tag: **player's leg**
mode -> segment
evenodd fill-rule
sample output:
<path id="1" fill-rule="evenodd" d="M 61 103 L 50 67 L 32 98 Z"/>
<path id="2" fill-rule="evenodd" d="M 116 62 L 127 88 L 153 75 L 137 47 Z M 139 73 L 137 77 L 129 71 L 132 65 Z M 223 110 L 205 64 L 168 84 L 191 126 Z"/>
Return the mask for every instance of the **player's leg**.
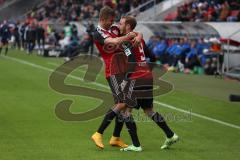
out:
<path id="1" fill-rule="evenodd" d="M 156 113 L 150 105 L 149 107 L 145 107 L 144 109 L 144 113 L 156 123 L 164 132 L 167 137 L 170 138 L 172 137 L 174 133 L 173 132 L 169 127 L 164 119 L 164 117 L 160 114 L 157 112 Z"/>
<path id="2" fill-rule="evenodd" d="M 111 122 L 119 113 L 121 110 L 125 108 L 125 104 L 123 103 L 118 103 L 116 106 L 111 109 L 106 113 L 102 123 L 99 128 L 97 132 L 101 134 L 103 134 L 103 133 L 107 127 Z"/>
<path id="3" fill-rule="evenodd" d="M 140 145 L 137 134 L 137 130 L 135 122 L 131 114 L 131 108 L 127 108 L 124 112 L 123 111 L 120 117 L 119 115 L 116 119 L 115 127 L 114 131 L 112 139 L 111 137 L 110 144 L 118 144 L 117 146 L 121 147 L 122 148 L 126 148 L 126 152 L 129 149 L 129 150 L 138 151 L 142 150 L 140 146 Z M 123 89 L 124 96 L 125 96 L 124 101 L 127 105 L 128 103 L 128 107 L 135 107 L 137 103 L 136 104 L 135 94 L 133 93 L 133 89 L 135 84 L 135 80 L 129 80 L 129 81 L 124 88 L 120 88 Z M 114 139 L 113 137 L 120 137 L 120 133 L 122 129 L 123 125 L 123 121 L 125 122 L 133 142 L 133 145 L 129 146 L 130 148 L 127 149 L 127 144 L 126 146 L 121 139 L 118 142 L 120 143 L 114 143 Z M 117 142 L 116 140 L 115 142 Z"/>
<path id="4" fill-rule="evenodd" d="M 21 50 L 23 51 L 25 48 L 25 41 L 24 36 L 21 36 Z"/>
<path id="5" fill-rule="evenodd" d="M 120 75 L 113 75 L 107 79 L 108 82 L 111 89 L 112 93 L 114 97 L 115 105 L 113 108 L 109 109 L 109 110 L 105 115 L 105 116 L 96 133 L 94 134 L 93 134 L 92 138 L 96 145 L 101 148 L 104 148 L 104 146 L 102 142 L 102 135 L 107 127 L 108 127 L 112 120 L 118 115 L 120 111 L 126 108 L 126 104 L 124 103 L 123 102 L 123 94 L 119 87 L 121 82 L 122 82 L 122 76 Z"/>
<path id="6" fill-rule="evenodd" d="M 142 151 L 142 150 L 138 136 L 137 131 L 137 127 L 133 117 L 131 113 L 131 109 L 129 108 L 127 108 L 125 112 L 123 114 L 123 118 L 127 128 L 133 144 L 128 146 L 129 147 L 122 148 L 121 151 L 133 151 L 138 152 Z"/>
<path id="7" fill-rule="evenodd" d="M 3 44 L 2 43 L 2 39 L 0 42 L 0 53 L 1 55 Z"/>
<path id="8" fill-rule="evenodd" d="M 95 132 L 92 136 L 92 140 L 95 142 L 96 146 L 103 149 L 104 147 L 102 140 L 102 136 L 105 130 L 110 124 L 112 121 L 118 114 L 121 110 L 125 108 L 126 105 L 123 103 L 118 103 L 116 106 L 111 109 L 105 114 L 104 118 L 99 127 L 97 131 L 98 132 Z"/>
<path id="9" fill-rule="evenodd" d="M 143 109 L 145 114 L 149 117 L 162 129 L 165 134 L 167 138 L 166 142 L 170 142 L 168 143 L 164 143 L 164 145 L 160 148 L 165 148 L 169 147 L 172 143 L 172 142 L 176 142 L 178 140 L 178 136 L 175 134 L 174 133 L 167 124 L 163 116 L 159 113 L 154 111 L 153 108 L 153 82 L 150 78 L 149 81 L 145 81 L 147 85 L 148 86 L 144 86 L 134 89 L 137 90 L 144 91 L 144 92 L 146 95 L 146 97 L 140 98 L 137 99 L 138 107 L 140 106 Z"/>
<path id="10" fill-rule="evenodd" d="M 122 114 L 118 114 L 116 118 L 115 119 L 115 125 L 114 129 L 113 134 L 109 142 L 110 145 L 112 146 L 121 147 L 119 148 L 124 148 L 128 146 L 128 145 L 124 143 L 124 141 L 120 138 L 121 136 L 121 132 L 124 124 L 124 120 Z"/>
<path id="11" fill-rule="evenodd" d="M 5 47 L 5 55 L 7 55 L 8 51 L 8 41 L 6 41 L 4 45 Z"/>
<path id="12" fill-rule="evenodd" d="M 161 147 L 161 149 L 165 149 L 170 147 L 173 144 L 178 141 L 179 138 L 178 135 L 173 132 L 166 122 L 163 116 L 159 113 L 154 111 L 152 106 L 148 106 L 150 107 L 144 107 L 144 113 L 149 117 L 162 129 L 166 136 L 166 139 L 164 143 Z"/>
<path id="13" fill-rule="evenodd" d="M 18 35 L 16 38 L 16 44 L 19 51 L 21 48 L 20 36 Z"/>
<path id="14" fill-rule="evenodd" d="M 36 43 L 37 41 L 36 45 L 37 44 L 38 53 L 40 56 L 41 52 L 41 41 L 40 37 L 37 37 Z"/>
<path id="15" fill-rule="evenodd" d="M 136 124 L 131 113 L 133 108 L 137 106 L 136 93 L 135 95 L 134 88 L 136 84 L 136 80 L 129 80 L 123 89 L 124 97 L 125 97 L 124 101 L 128 106 L 128 107 L 124 113 L 123 116 L 123 118 L 129 133 L 133 144 L 125 148 L 121 149 L 121 151 L 142 151 L 142 150 L 138 137 L 137 133 L 137 129 Z"/>

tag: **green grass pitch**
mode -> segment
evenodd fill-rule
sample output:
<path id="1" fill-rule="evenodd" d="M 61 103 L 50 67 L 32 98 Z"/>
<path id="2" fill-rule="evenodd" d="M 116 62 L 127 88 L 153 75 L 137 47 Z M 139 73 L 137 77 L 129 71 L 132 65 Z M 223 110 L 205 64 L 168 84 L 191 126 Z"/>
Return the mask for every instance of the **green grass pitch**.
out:
<path id="1" fill-rule="evenodd" d="M 20 51 L 10 50 L 8 57 L 0 56 L 0 160 L 107 160 L 154 160 L 158 159 L 165 160 L 173 160 L 177 159 L 182 160 L 224 160 L 228 159 L 235 160 L 240 160 L 240 115 L 240 103 L 232 103 L 227 100 L 230 93 L 240 94 L 240 86 L 238 82 L 225 81 L 221 79 L 217 79 L 211 76 L 188 75 L 168 73 L 163 78 L 174 84 L 175 88 L 171 93 L 161 96 L 155 98 L 155 100 L 166 105 L 155 104 L 155 109 L 166 115 L 174 115 L 175 117 L 185 117 L 185 119 L 180 119 L 168 118 L 169 124 L 180 137 L 180 141 L 168 150 L 159 150 L 165 138 L 163 133 L 152 121 L 137 122 L 139 136 L 144 151 L 140 153 L 120 152 L 118 148 L 114 148 L 107 145 L 113 130 L 113 122 L 104 135 L 105 150 L 101 150 L 97 149 L 90 139 L 91 135 L 95 132 L 103 117 L 87 122 L 68 122 L 58 119 L 54 112 L 55 106 L 61 99 L 71 99 L 75 101 L 71 109 L 72 112 L 79 112 L 86 111 L 98 105 L 99 101 L 91 97 L 75 96 L 60 94 L 52 90 L 48 84 L 48 79 L 51 73 L 51 69 L 54 69 L 63 62 L 60 58 L 45 58 L 34 55 L 28 55 Z M 108 92 L 110 90 L 99 88 L 98 86 L 86 84 L 80 80 L 69 77 L 65 82 L 77 85 L 85 85 Z M 122 132 L 122 138 L 128 143 L 130 143 L 130 138 L 125 127 Z M 83 68 L 79 68 L 71 74 L 79 78 L 83 76 Z M 106 81 L 102 72 L 98 77 L 97 82 L 106 85 Z M 191 115 L 180 111 L 191 111 Z M 141 115 L 143 111 L 133 111 Z M 174 108 L 165 107 L 169 105 Z"/>

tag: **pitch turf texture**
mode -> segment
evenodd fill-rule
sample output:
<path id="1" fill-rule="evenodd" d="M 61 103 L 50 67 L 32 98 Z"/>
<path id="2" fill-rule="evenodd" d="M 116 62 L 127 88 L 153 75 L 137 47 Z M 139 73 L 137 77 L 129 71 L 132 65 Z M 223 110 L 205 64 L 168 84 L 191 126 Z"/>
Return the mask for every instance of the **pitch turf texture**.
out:
<path id="1" fill-rule="evenodd" d="M 120 152 L 118 148 L 114 148 L 107 145 L 113 130 L 113 122 L 104 135 L 105 150 L 101 150 L 97 149 L 90 139 L 91 135 L 95 132 L 103 117 L 87 122 L 69 122 L 63 121 L 57 118 L 54 112 L 56 103 L 64 99 L 71 99 L 75 101 L 71 109 L 72 112 L 81 112 L 86 111 L 98 105 L 100 101 L 93 98 L 89 98 L 82 96 L 73 96 L 61 94 L 54 91 L 49 87 L 48 82 L 51 71 L 64 62 L 58 58 L 46 58 L 34 55 L 27 55 L 23 52 L 11 50 L 7 57 L 0 55 L 0 110 L 0 160 L 88 160 L 154 160 L 158 159 L 165 160 L 204 160 L 209 159 L 228 160 L 240 160 L 240 142 L 239 138 L 240 134 L 240 103 L 232 103 L 228 101 L 229 94 L 233 93 L 240 94 L 240 86 L 238 82 L 226 81 L 209 76 L 189 75 L 171 73 L 167 73 L 163 78 L 174 84 L 175 88 L 171 93 L 154 98 L 160 103 L 154 105 L 156 110 L 167 116 L 172 115 L 168 119 L 169 124 L 180 137 L 180 141 L 168 150 L 159 150 L 165 138 L 163 133 L 152 121 L 137 122 L 139 137 L 141 141 L 144 151 L 140 153 Z M 69 77 L 65 82 L 69 84 L 89 86 L 106 92 L 110 90 L 91 84 L 86 84 L 77 78 Z M 121 134 L 123 138 L 129 145 L 130 139 L 125 127 Z M 81 78 L 83 75 L 83 68 L 79 68 L 71 74 Z M 98 77 L 97 82 L 102 84 L 107 85 L 102 71 Z M 186 113 L 190 110 L 191 114 Z"/>

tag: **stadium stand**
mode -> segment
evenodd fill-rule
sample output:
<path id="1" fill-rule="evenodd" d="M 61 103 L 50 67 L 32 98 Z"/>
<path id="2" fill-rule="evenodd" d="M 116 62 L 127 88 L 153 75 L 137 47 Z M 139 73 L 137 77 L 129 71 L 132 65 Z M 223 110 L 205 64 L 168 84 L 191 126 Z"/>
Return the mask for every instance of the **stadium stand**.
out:
<path id="1" fill-rule="evenodd" d="M 31 14 L 38 20 L 43 20 L 41 19 L 47 18 L 59 21 L 79 21 L 90 18 L 93 19 L 98 17 L 98 14 L 101 8 L 106 5 L 111 6 L 109 7 L 114 8 L 119 16 L 118 18 L 122 15 L 123 15 L 133 10 L 142 4 L 146 3 L 148 1 L 146 0 L 121 0 L 117 1 L 107 0 L 91 0 L 87 1 L 81 0 L 47 0 L 46 2 L 37 9 L 34 9 Z M 141 11 L 145 11 L 146 9 L 150 8 L 154 5 L 153 4 L 146 6 L 143 8 L 141 8 Z M 160 3 L 160 0 L 156 1 Z"/>
<path id="2" fill-rule="evenodd" d="M 214 1 L 204 0 L 186 1 L 180 0 L 174 1 L 168 0 L 164 1 L 160 0 L 155 1 L 137 0 L 121 0 L 117 1 L 109 0 L 48 0 L 44 1 L 35 0 L 31 1 L 21 1 L 9 7 L 11 14 L 12 10 L 21 11 L 25 13 L 22 17 L 21 15 L 20 21 L 12 21 L 10 24 L 12 28 L 13 35 L 18 37 L 19 42 L 13 41 L 13 46 L 17 47 L 17 44 L 21 44 L 19 48 L 26 50 L 30 54 L 34 48 L 42 55 L 47 56 L 61 56 L 69 58 L 79 52 L 93 54 L 92 42 L 91 38 L 94 27 L 94 23 L 98 17 L 101 7 L 107 5 L 115 9 L 118 15 L 131 14 L 140 18 L 144 13 L 145 17 L 150 19 L 151 14 L 145 14 L 149 11 L 153 11 L 155 6 L 161 6 L 161 12 L 170 11 L 165 17 L 165 20 L 170 21 L 174 20 L 199 22 L 204 21 L 225 21 L 230 22 L 239 20 L 239 1 L 225 1 L 224 3 L 220 0 Z M 181 23 L 176 22 L 170 23 L 154 23 L 148 22 L 140 25 L 143 30 L 141 32 L 145 34 L 147 29 L 154 34 L 150 37 L 149 34 L 144 39 L 148 40 L 148 46 L 157 57 L 159 63 L 167 67 L 169 71 L 173 71 L 189 73 L 200 73 L 213 74 L 219 71 L 223 65 L 223 52 L 227 52 L 220 43 L 221 38 L 228 38 L 220 34 L 225 32 L 222 30 L 216 30 L 215 25 L 210 25 L 203 23 Z M 38 34 L 43 28 L 44 36 L 43 42 L 37 39 L 39 37 L 30 35 Z M 34 44 L 29 44 L 29 39 L 33 39 Z M 32 9 L 24 12 L 30 5 Z M 25 8 L 18 7 L 24 3 Z M 177 10 L 173 10 L 176 6 Z M 154 17 L 157 19 L 162 17 Z M 221 29 L 225 28 L 220 26 Z M 17 7 L 20 9 L 16 10 Z"/>
<path id="3" fill-rule="evenodd" d="M 193 1 L 180 6 L 178 6 L 177 10 L 166 15 L 165 18 L 166 21 L 182 21 L 203 22 L 210 21 L 229 21 L 233 22 L 236 21 L 240 21 L 240 9 L 239 11 L 240 5 L 240 1 L 238 0 L 237 1 L 229 0 L 224 1 L 222 0 L 217 0 L 213 1 L 207 0 L 196 0 L 198 1 Z"/>
<path id="4" fill-rule="evenodd" d="M 18 0 L 7 0 L 9 1 L 4 0 L 0 0 L 0 10 L 5 7 L 6 7 L 11 4 L 17 1 Z"/>

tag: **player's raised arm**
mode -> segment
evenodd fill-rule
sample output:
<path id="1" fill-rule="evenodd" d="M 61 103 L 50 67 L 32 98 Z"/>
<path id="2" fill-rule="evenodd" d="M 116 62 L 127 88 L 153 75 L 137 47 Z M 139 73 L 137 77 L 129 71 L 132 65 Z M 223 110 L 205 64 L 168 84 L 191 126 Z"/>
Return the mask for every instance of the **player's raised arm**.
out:
<path id="1" fill-rule="evenodd" d="M 137 35 L 135 36 L 137 37 L 133 38 L 132 43 L 133 47 L 137 47 L 141 42 L 143 38 L 143 34 L 139 32 L 133 32 Z"/>
<path id="2" fill-rule="evenodd" d="M 143 47 L 146 58 L 149 58 L 151 60 L 149 61 L 153 63 L 154 62 L 156 62 L 156 57 L 155 56 L 151 51 L 147 46 L 146 46 L 145 41 Z"/>
<path id="3" fill-rule="evenodd" d="M 151 70 L 152 70 L 155 65 L 156 59 L 156 57 L 155 56 L 147 46 L 145 43 L 145 41 L 143 41 L 144 43 L 143 42 L 143 47 L 146 58 L 149 58 L 150 61 L 149 66 Z"/>
<path id="4" fill-rule="evenodd" d="M 129 41 L 133 39 L 137 36 L 137 34 L 133 32 L 130 32 L 130 33 L 124 36 L 120 37 L 113 38 L 111 37 L 105 39 L 104 44 L 113 43 L 111 44 L 116 44 L 116 45 L 120 44 L 125 41 Z"/>

